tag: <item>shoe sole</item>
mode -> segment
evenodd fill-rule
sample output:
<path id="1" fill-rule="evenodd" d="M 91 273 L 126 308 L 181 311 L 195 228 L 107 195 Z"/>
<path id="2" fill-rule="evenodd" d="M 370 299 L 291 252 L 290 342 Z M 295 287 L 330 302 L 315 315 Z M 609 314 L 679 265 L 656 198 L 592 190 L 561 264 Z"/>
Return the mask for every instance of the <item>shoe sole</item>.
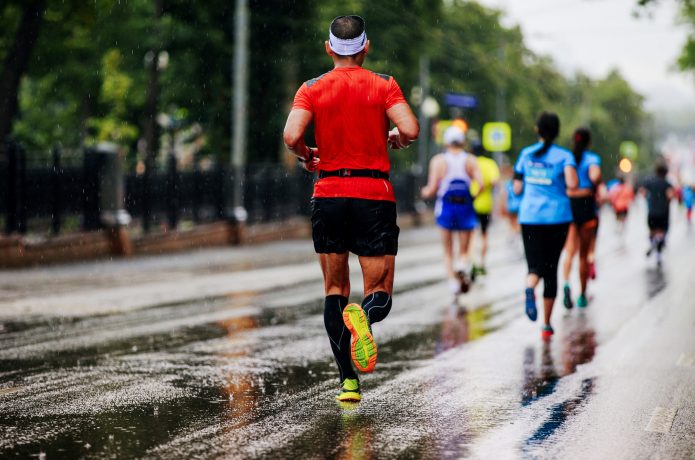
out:
<path id="1" fill-rule="evenodd" d="M 542 340 L 547 341 L 549 341 L 552 337 L 554 334 L 554 332 L 544 331 L 543 332 L 542 330 L 541 335 Z"/>
<path id="2" fill-rule="evenodd" d="M 341 402 L 360 402 L 361 400 L 361 394 L 356 392 L 345 392 L 336 396 L 336 399 Z"/>
<path id="3" fill-rule="evenodd" d="M 377 359 L 377 347 L 369 328 L 366 316 L 361 306 L 354 304 L 350 304 L 344 309 L 343 316 L 344 323 L 352 335 L 351 346 L 351 357 L 354 364 L 357 369 L 362 372 L 368 373 L 373 371 L 375 367 Z"/>
<path id="4" fill-rule="evenodd" d="M 538 308 L 534 307 L 531 308 L 527 305 L 525 310 L 526 314 L 529 319 L 530 320 L 534 322 L 537 320 L 537 309 Z"/>
<path id="5" fill-rule="evenodd" d="M 537 308 L 535 304 L 535 297 L 532 299 L 532 303 L 530 302 L 528 296 L 525 301 L 525 312 L 527 316 L 530 320 L 535 322 L 537 318 L 537 312 L 538 314 Z"/>

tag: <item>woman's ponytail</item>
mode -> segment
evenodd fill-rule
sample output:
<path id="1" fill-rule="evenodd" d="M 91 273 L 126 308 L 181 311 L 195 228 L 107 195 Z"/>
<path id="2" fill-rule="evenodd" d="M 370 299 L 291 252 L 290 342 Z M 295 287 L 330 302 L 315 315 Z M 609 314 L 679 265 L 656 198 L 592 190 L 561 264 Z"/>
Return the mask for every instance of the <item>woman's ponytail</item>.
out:
<path id="1" fill-rule="evenodd" d="M 588 148 L 591 142 L 591 135 L 589 129 L 584 127 L 580 127 L 575 130 L 573 137 L 573 149 L 572 149 L 577 167 L 581 162 L 584 151 Z"/>
<path id="2" fill-rule="evenodd" d="M 560 126 L 560 122 L 559 118 L 555 113 L 549 112 L 542 112 L 538 118 L 536 124 L 538 134 L 544 141 L 542 146 L 538 150 L 533 153 L 534 156 L 539 157 L 543 155 L 548 151 L 559 134 Z"/>

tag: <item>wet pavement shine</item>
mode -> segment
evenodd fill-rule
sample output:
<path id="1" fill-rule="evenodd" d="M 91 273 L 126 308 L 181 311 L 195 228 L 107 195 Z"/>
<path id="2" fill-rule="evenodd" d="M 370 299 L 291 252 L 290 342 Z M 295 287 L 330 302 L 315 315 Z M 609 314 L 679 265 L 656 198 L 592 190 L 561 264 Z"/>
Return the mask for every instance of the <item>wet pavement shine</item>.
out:
<path id="1" fill-rule="evenodd" d="M 565 310 L 558 299 L 553 317 L 556 334 L 548 344 L 540 340 L 540 324 L 528 322 L 522 307 L 525 265 L 518 246 L 510 243 L 504 221 L 493 226 L 487 276 L 454 302 L 445 283 L 436 229 L 424 228 L 402 232 L 392 313 L 373 329 L 380 348 L 376 372 L 362 376 L 363 402 L 339 405 L 334 399 L 339 383 L 323 326 L 322 283 L 309 241 L 286 241 L 250 248 L 207 250 L 181 255 L 5 272 L 0 281 L 0 458 L 525 458 L 695 458 L 695 235 L 676 214 L 663 267 L 645 258 L 646 226 L 639 208 L 630 217 L 626 235 L 616 235 L 612 215 L 603 214 L 598 247 L 598 279 L 590 284 L 591 303 L 585 310 Z M 354 301 L 361 290 L 356 264 L 352 263 Z"/>

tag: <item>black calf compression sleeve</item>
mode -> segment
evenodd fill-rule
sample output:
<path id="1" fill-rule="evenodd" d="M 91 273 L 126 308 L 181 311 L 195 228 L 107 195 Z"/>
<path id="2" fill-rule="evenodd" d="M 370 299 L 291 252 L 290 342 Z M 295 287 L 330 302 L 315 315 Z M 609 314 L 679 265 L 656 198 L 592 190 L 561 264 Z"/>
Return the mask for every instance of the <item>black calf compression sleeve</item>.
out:
<path id="1" fill-rule="evenodd" d="M 370 325 L 371 324 L 378 322 L 384 319 L 390 311 L 392 306 L 392 299 L 390 295 L 382 291 L 375 292 L 367 296 L 362 303 L 362 307 L 369 320 Z"/>
<path id="2" fill-rule="evenodd" d="M 352 366 L 350 350 L 351 338 L 351 334 L 344 324 L 342 314 L 348 302 L 346 297 L 338 295 L 330 295 L 325 297 L 324 310 L 324 322 L 334 356 L 339 369 L 341 383 L 345 378 L 356 379 L 357 375 Z"/>

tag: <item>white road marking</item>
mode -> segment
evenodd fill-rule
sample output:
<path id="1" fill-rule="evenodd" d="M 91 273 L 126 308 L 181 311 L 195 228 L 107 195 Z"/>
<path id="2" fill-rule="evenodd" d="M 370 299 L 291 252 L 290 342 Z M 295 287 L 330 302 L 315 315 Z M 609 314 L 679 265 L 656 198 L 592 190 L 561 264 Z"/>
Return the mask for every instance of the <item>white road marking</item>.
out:
<path id="1" fill-rule="evenodd" d="M 677 366 L 686 367 L 695 367 L 695 353 L 681 353 L 676 363 Z"/>
<path id="2" fill-rule="evenodd" d="M 666 433 L 670 431 L 672 424 L 677 412 L 677 409 L 673 408 L 656 407 L 653 412 L 650 420 L 645 430 L 649 432 Z"/>

